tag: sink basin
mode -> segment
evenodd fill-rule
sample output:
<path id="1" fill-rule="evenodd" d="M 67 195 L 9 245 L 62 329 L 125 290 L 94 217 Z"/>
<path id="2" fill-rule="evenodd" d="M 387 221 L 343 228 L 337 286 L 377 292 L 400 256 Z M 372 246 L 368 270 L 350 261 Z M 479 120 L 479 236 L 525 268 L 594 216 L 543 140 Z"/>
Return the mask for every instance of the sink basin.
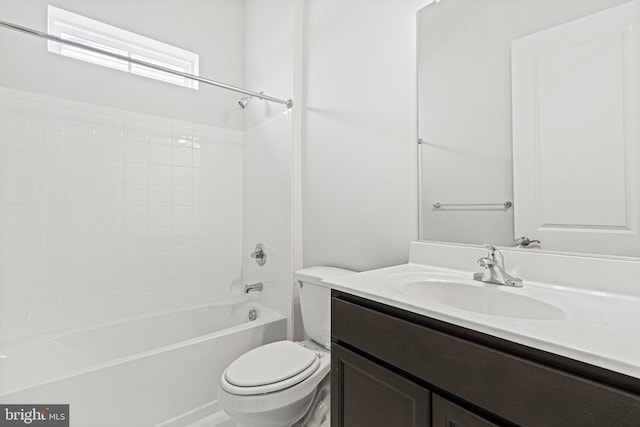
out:
<path id="1" fill-rule="evenodd" d="M 398 285 L 398 290 L 403 293 L 425 303 L 436 303 L 467 311 L 496 316 L 535 320 L 557 320 L 566 318 L 566 314 L 562 309 L 538 299 L 516 293 L 520 288 L 513 290 L 507 288 L 501 289 L 497 285 L 467 284 L 437 280 L 422 280 Z"/>

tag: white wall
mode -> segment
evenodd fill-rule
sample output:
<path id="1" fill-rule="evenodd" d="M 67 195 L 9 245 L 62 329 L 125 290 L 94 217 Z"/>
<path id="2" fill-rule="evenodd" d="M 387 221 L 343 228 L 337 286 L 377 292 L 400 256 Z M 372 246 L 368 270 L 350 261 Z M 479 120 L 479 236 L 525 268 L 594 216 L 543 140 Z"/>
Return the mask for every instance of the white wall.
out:
<path id="1" fill-rule="evenodd" d="M 304 262 L 306 266 L 324 264 L 362 270 L 406 262 L 408 257 L 408 242 L 418 238 L 418 174 L 416 119 L 415 12 L 428 1 L 404 0 L 308 0 L 306 12 L 306 41 L 304 133 L 302 178 L 303 182 L 303 220 Z"/>
<path id="2" fill-rule="evenodd" d="M 48 53 L 46 41 L 0 27 L 0 56 L 3 60 L 0 69 L 0 82 L 10 82 L 14 88 L 85 102 L 240 130 L 242 129 L 242 114 L 237 107 L 237 93 L 201 84 L 199 91 L 172 85 Z M 166 0 L 156 1 L 148 0 L 116 1 L 102 0 L 0 1 L 0 15 L 4 20 L 45 32 L 47 28 L 46 8 L 48 4 L 195 52 L 200 54 L 200 76 L 242 87 L 243 57 L 243 2 L 236 0 Z"/>
<path id="3" fill-rule="evenodd" d="M 253 99 L 245 111 L 243 182 L 243 283 L 263 282 L 264 291 L 249 296 L 291 319 L 294 315 L 296 299 L 293 283 L 293 270 L 297 267 L 294 258 L 294 240 L 300 237 L 293 232 L 293 190 L 294 144 L 299 145 L 299 139 L 294 139 L 293 130 L 294 122 L 299 121 L 299 112 L 279 104 Z M 245 5 L 245 87 L 284 99 L 294 98 L 295 50 L 297 34 L 300 18 L 300 10 L 295 0 L 246 0 Z M 261 267 L 249 256 L 258 242 L 266 245 L 267 263 Z M 289 322 L 289 336 L 293 336 L 293 322 Z"/>
<path id="4" fill-rule="evenodd" d="M 292 283 L 291 271 L 299 267 L 299 251 L 292 253 L 301 238 L 296 231 L 297 214 L 295 192 L 301 181 L 303 254 L 305 266 L 324 264 L 359 269 L 373 268 L 407 261 L 409 241 L 417 238 L 417 175 L 415 65 L 415 13 L 419 6 L 416 1 L 308 1 L 301 3 L 290 0 L 246 1 L 245 66 L 245 86 L 281 97 L 293 96 L 295 106 L 286 125 L 279 106 L 254 101 L 245 113 L 243 277 L 245 282 L 263 281 L 266 291 L 253 297 L 290 316 L 296 313 L 297 295 Z M 259 240 L 273 253 L 264 268 L 257 267 L 248 255 Z M 298 159 L 298 116 L 302 113 L 302 171 Z M 305 53 L 298 59 L 299 49 Z"/>

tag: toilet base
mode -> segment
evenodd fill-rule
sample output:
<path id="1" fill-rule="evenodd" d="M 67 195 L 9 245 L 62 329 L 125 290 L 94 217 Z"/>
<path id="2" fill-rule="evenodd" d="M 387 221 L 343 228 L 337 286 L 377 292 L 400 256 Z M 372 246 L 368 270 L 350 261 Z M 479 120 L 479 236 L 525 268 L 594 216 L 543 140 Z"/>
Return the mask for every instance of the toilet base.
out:
<path id="1" fill-rule="evenodd" d="M 330 377 L 328 374 L 319 385 L 317 391 L 310 408 L 300 421 L 296 422 L 292 427 L 330 427 Z"/>
<path id="2" fill-rule="evenodd" d="M 267 424 L 271 427 L 330 427 L 330 379 L 327 375 L 324 380 L 320 383 L 309 408 L 304 416 L 298 421 L 292 425 L 288 424 L 284 425 Z M 246 423 L 244 422 L 238 421 L 235 427 L 265 427 L 265 424 Z"/>
<path id="3" fill-rule="evenodd" d="M 231 418 L 237 422 L 237 427 L 328 427 L 329 415 L 330 352 L 312 342 L 297 343 L 311 349 L 318 354 L 320 361 L 320 366 L 310 377 L 294 386 L 270 393 L 251 395 L 238 395 L 229 392 L 222 387 L 222 381 L 218 391 L 218 401 L 221 407 Z"/>
<path id="4" fill-rule="evenodd" d="M 241 411 L 230 411 L 229 408 L 225 408 L 224 402 L 221 402 L 221 406 L 233 419 L 237 420 L 237 427 L 291 427 L 308 413 L 314 401 L 316 394 L 316 389 L 298 400 L 284 407 L 281 407 L 268 411 L 263 410 L 253 411 L 246 407 Z"/>

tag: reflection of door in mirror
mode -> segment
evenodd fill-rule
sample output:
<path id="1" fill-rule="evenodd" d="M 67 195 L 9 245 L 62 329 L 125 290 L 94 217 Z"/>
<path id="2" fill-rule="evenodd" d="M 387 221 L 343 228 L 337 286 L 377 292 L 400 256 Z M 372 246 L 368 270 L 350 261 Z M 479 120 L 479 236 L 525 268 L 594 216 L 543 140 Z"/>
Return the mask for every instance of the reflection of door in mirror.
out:
<path id="1" fill-rule="evenodd" d="M 563 124 L 574 132 L 566 138 L 555 136 L 568 144 L 544 141 L 545 156 L 543 168 L 546 185 L 543 206 L 527 205 L 519 189 L 521 177 L 528 166 L 516 166 L 517 182 L 514 186 L 513 137 L 521 134 L 520 124 L 513 124 L 512 97 L 512 42 L 555 28 L 571 28 L 572 23 L 639 0 L 448 0 L 430 4 L 418 12 L 418 120 L 421 168 L 420 175 L 420 239 L 460 243 L 510 245 L 515 237 L 526 236 L 543 242 L 533 250 L 568 250 L 578 252 L 613 253 L 602 249 L 597 239 L 591 245 L 571 237 L 578 245 L 572 247 L 560 244 L 554 236 L 542 237 L 538 226 L 514 227 L 517 215 L 543 211 L 546 223 L 553 223 L 555 229 L 570 229 L 573 235 L 602 220 L 606 230 L 588 231 L 593 236 L 632 234 L 621 218 L 620 202 L 629 205 L 624 207 L 625 222 L 631 230 L 635 227 L 631 219 L 636 217 L 636 199 L 628 195 L 640 186 L 635 177 L 634 161 L 640 150 L 621 143 L 618 127 L 606 122 L 604 143 L 595 149 L 593 120 L 586 118 L 589 113 L 600 120 L 625 114 L 624 132 L 625 144 L 631 144 L 640 115 L 632 100 L 639 98 L 637 81 L 623 88 L 614 86 L 623 82 L 618 73 L 611 79 L 608 75 L 632 69 L 638 77 L 638 51 L 626 52 L 617 72 L 612 62 L 595 62 L 598 68 L 592 69 L 590 56 L 600 49 L 638 48 L 639 42 L 628 43 L 624 37 L 639 37 L 634 33 L 620 33 L 601 38 L 602 32 L 590 43 L 545 57 L 541 64 L 545 73 L 544 96 L 545 132 L 562 132 L 555 127 Z M 572 203 L 573 212 L 581 212 L 579 217 L 566 220 L 557 216 L 559 208 Z M 562 80 L 570 82 L 557 100 L 548 98 L 556 86 L 564 84 Z M 618 255 L 640 256 L 639 251 L 622 245 Z M 497 204 L 513 200 L 513 206 L 508 209 Z M 438 204 L 469 204 L 465 206 L 434 207 Z M 596 153 L 601 164 L 594 165 L 593 157 Z M 534 155 L 524 161 L 540 161 Z M 621 157 L 626 162 L 623 168 L 619 166 Z M 476 206 L 485 203 L 497 203 L 492 206 Z M 553 197 L 561 201 L 548 204 Z M 620 96 L 626 105 L 620 107 Z M 574 94 L 579 101 L 569 100 Z M 568 107 L 560 102 L 581 107 Z M 557 116 L 557 123 L 548 121 Z M 638 16 L 637 10 L 628 16 Z M 525 193 L 537 194 L 525 188 Z M 587 181 L 588 192 L 583 192 Z M 604 105 L 613 101 L 614 106 Z"/>
<path id="2" fill-rule="evenodd" d="M 524 235 L 541 240 L 545 248 L 554 250 L 640 256 L 639 216 L 640 188 L 637 182 L 640 163 L 640 148 L 634 116 L 638 114 L 640 80 L 638 76 L 638 26 L 640 22 L 640 6 L 637 0 L 516 40 L 512 44 L 514 191 L 515 202 L 514 219 L 515 236 Z"/>

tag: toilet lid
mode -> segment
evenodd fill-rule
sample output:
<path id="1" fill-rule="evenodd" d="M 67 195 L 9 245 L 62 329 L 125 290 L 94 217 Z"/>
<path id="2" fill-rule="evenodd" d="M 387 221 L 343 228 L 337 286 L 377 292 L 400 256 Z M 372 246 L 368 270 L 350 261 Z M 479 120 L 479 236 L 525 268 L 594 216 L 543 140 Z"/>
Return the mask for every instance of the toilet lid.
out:
<path id="1" fill-rule="evenodd" d="M 317 363 L 318 357 L 315 352 L 289 341 L 280 341 L 261 346 L 242 355 L 229 365 L 225 372 L 224 377 L 229 384 L 240 387 L 257 387 L 282 382 L 303 373 Z"/>

